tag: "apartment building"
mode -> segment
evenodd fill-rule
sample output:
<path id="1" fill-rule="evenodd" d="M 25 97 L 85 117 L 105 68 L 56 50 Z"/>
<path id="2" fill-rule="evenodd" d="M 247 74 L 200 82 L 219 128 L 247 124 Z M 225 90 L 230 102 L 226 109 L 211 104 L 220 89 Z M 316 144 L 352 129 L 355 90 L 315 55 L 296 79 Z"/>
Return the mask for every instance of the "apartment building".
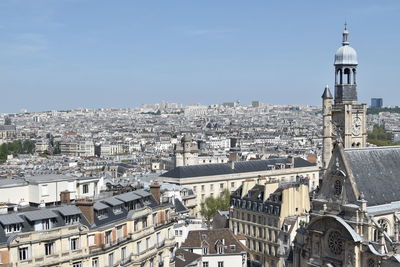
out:
<path id="1" fill-rule="evenodd" d="M 42 206 L 58 204 L 61 202 L 60 196 L 61 192 L 68 191 L 70 196 L 68 197 L 72 200 L 83 198 L 92 198 L 98 195 L 100 191 L 101 179 L 94 177 L 76 177 L 67 175 L 51 174 L 49 175 L 40 175 L 23 178 L 9 179 L 0 179 L 0 202 L 16 204 L 23 206 L 29 205 L 34 206 Z"/>
<path id="2" fill-rule="evenodd" d="M 212 230 L 204 230 L 190 231 L 186 240 L 181 246 L 181 249 L 201 256 L 202 267 L 242 267 L 247 266 L 247 249 L 233 234 L 229 229 L 214 229 Z M 199 265 L 191 265 L 195 267 Z"/>
<path id="3" fill-rule="evenodd" d="M 280 181 L 291 182 L 296 181 L 296 176 L 302 176 L 309 179 L 310 191 L 318 186 L 319 178 L 319 167 L 315 164 L 307 161 L 299 157 L 289 157 L 287 158 L 275 158 L 264 160 L 259 160 L 243 161 L 214 164 L 207 164 L 187 166 L 179 166 L 161 175 L 162 181 L 192 188 L 196 198 L 196 206 L 192 206 L 190 213 L 197 217 L 200 217 L 200 205 L 208 197 L 217 197 L 226 189 L 233 192 L 241 186 L 243 182 L 249 179 L 256 179 L 275 178 Z"/>
<path id="4" fill-rule="evenodd" d="M 250 250 L 250 259 L 256 264 L 263 266 L 284 266 L 285 259 L 289 256 L 291 242 L 293 241 L 297 229 L 301 221 L 308 222 L 308 217 L 307 213 L 310 209 L 310 205 L 308 185 L 308 180 L 303 178 L 298 177 L 297 181 L 288 183 L 281 183 L 276 179 L 248 180 L 231 195 L 230 228 L 234 234 L 242 235 L 246 237 L 248 246 Z"/>
<path id="5" fill-rule="evenodd" d="M 52 208 L 38 209 L 3 215 L 0 215 L 0 258 L 1 266 L 71 266 L 75 267 L 126 266 L 150 267 L 159 266 L 174 266 L 174 254 L 175 240 L 172 229 L 173 221 L 170 204 L 157 203 L 151 194 L 143 190 L 137 190 L 97 201 L 83 200 L 76 201 L 75 205 L 65 205 Z"/>

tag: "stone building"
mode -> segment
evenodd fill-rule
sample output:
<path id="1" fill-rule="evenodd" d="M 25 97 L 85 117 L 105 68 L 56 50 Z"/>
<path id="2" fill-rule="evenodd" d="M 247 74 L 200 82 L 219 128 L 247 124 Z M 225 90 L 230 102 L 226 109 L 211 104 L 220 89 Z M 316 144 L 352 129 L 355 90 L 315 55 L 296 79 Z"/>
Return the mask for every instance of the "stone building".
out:
<path id="1" fill-rule="evenodd" d="M 392 147 L 365 147 L 365 106 L 356 103 L 356 99 L 355 74 L 355 68 L 357 61 L 354 49 L 348 49 L 348 32 L 346 28 L 343 35 L 343 48 L 339 49 L 335 56 L 336 74 L 341 82 L 342 74 L 348 74 L 347 81 L 354 79 L 354 83 L 344 86 L 340 84 L 336 87 L 335 96 L 335 105 L 332 109 L 342 107 L 342 113 L 338 118 L 341 123 L 342 130 L 330 141 L 324 142 L 324 151 L 328 154 L 325 158 L 325 171 L 320 188 L 312 202 L 309 225 L 298 231 L 294 244 L 292 259 L 288 262 L 290 266 L 352 266 L 357 267 L 400 266 L 400 194 L 400 146 Z M 338 68 L 337 61 L 342 62 L 346 69 Z M 330 99 L 329 91 L 325 90 L 325 99 Z M 348 66 L 351 72 L 346 71 Z"/>
<path id="2" fill-rule="evenodd" d="M 319 167 L 315 164 L 309 162 L 299 157 L 290 157 L 286 158 L 275 158 L 264 160 L 258 160 L 244 161 L 214 164 L 207 164 L 187 166 L 179 166 L 161 175 L 162 181 L 191 188 L 196 196 L 196 207 L 195 205 L 189 213 L 200 218 L 200 205 L 208 197 L 218 197 L 226 189 L 232 192 L 241 186 L 243 182 L 248 179 L 271 178 L 275 178 L 279 180 L 288 182 L 295 181 L 297 176 L 302 176 L 309 179 L 310 189 L 314 189 L 318 186 L 319 178 Z"/>
<path id="3" fill-rule="evenodd" d="M 328 87 L 326 87 L 322 96 L 323 102 L 323 151 L 322 160 L 323 168 L 327 168 L 332 152 L 336 137 L 340 137 L 343 141 L 344 148 L 365 147 L 367 134 L 366 123 L 366 104 L 361 104 L 357 103 L 358 96 L 357 93 L 357 82 L 356 78 L 358 61 L 356 52 L 349 44 L 349 32 L 346 26 L 343 32 L 342 46 L 336 52 L 334 61 L 335 71 L 335 88 L 334 103 L 332 103 L 332 95 Z"/>
<path id="4" fill-rule="evenodd" d="M 181 143 L 176 144 L 174 150 L 174 155 L 175 167 L 182 166 L 194 165 L 198 164 L 198 150 L 197 143 L 193 142 L 191 135 L 187 134 L 186 133 L 182 139 L 181 138 Z"/>
<path id="5" fill-rule="evenodd" d="M 250 251 L 250 259 L 256 264 L 260 266 L 285 266 L 285 259 L 289 256 L 290 246 L 301 221 L 304 223 L 308 221 L 308 212 L 310 209 L 310 203 L 308 185 L 308 180 L 298 176 L 297 181 L 289 183 L 279 183 L 277 179 L 270 180 L 264 179 L 256 181 L 254 180 L 249 180 L 245 182 L 231 195 L 230 228 L 234 233 L 245 236 L 247 240 L 248 247 Z"/>
<path id="6" fill-rule="evenodd" d="M 0 216 L 0 256 L 1 266 L 62 266 L 85 267 L 118 266 L 174 266 L 174 248 L 176 244 L 172 230 L 173 220 L 171 216 L 171 204 L 158 204 L 149 193 L 142 190 L 139 190 L 95 201 L 85 199 L 77 201 L 72 205 L 67 205 L 8 214 Z"/>

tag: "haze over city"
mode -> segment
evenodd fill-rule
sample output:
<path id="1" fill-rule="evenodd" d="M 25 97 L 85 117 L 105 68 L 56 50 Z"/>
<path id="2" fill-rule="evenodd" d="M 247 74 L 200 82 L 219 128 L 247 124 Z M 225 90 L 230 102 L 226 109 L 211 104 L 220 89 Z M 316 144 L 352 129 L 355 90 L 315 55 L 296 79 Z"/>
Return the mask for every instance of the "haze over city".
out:
<path id="1" fill-rule="evenodd" d="M 400 40 L 398 36 L 400 3 L 396 1 L 308 1 L 284 3 L 261 1 L 130 1 L 119 1 L 39 0 L 35 1 L 1 0 L 0 5 L 0 86 L 3 100 L 0 109 L 4 113 L 17 112 L 22 109 L 33 111 L 57 110 L 81 107 L 89 108 L 132 107 L 147 103 L 157 103 L 162 100 L 186 104 L 200 103 L 205 105 L 239 100 L 243 103 L 249 103 L 253 100 L 274 104 L 299 104 L 320 105 L 320 92 L 327 83 L 333 89 L 333 54 L 339 45 L 344 22 L 348 24 L 350 45 L 356 47 L 360 58 L 359 79 L 359 101 L 365 103 L 372 97 L 384 97 L 386 105 L 397 105 L 400 97 L 399 85 Z"/>

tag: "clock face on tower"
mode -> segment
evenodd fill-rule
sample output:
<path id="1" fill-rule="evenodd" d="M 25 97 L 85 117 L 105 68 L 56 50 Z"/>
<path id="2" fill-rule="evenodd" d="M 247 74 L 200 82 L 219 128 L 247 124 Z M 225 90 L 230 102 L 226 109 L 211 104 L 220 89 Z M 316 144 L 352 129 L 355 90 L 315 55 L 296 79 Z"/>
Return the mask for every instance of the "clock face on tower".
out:
<path id="1" fill-rule="evenodd" d="M 356 116 L 353 120 L 352 125 L 352 131 L 353 135 L 357 136 L 360 135 L 361 131 L 361 118 L 357 117 Z"/>

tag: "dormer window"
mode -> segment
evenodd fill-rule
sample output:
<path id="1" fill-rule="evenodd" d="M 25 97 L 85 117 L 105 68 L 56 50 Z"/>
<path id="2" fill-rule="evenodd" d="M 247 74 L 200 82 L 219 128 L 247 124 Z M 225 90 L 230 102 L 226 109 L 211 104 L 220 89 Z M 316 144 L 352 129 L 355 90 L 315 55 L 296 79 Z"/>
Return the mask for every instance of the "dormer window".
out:
<path id="1" fill-rule="evenodd" d="M 6 225 L 4 228 L 6 234 L 14 233 L 16 232 L 20 232 L 22 229 L 22 224 L 9 224 L 11 225 Z"/>
<path id="2" fill-rule="evenodd" d="M 116 214 L 122 213 L 122 209 L 121 205 L 120 205 L 113 207 L 113 211 L 115 215 Z"/>
<path id="3" fill-rule="evenodd" d="M 232 250 L 236 250 L 236 245 L 230 245 L 230 249 Z"/>
<path id="4" fill-rule="evenodd" d="M 208 247 L 203 247 L 203 255 L 207 255 L 208 253 Z"/>
<path id="5" fill-rule="evenodd" d="M 221 245 L 220 244 L 217 248 L 218 255 L 219 254 L 223 254 L 223 246 Z"/>
<path id="6" fill-rule="evenodd" d="M 66 216 L 64 217 L 64 221 L 66 225 L 70 225 L 72 224 L 79 223 L 80 221 L 80 216 L 78 215 L 69 215 L 71 216 Z"/>
<path id="7" fill-rule="evenodd" d="M 103 210 L 99 210 L 98 209 L 97 214 L 98 219 L 104 219 L 108 217 L 107 210 L 105 209 L 101 209 Z"/>

